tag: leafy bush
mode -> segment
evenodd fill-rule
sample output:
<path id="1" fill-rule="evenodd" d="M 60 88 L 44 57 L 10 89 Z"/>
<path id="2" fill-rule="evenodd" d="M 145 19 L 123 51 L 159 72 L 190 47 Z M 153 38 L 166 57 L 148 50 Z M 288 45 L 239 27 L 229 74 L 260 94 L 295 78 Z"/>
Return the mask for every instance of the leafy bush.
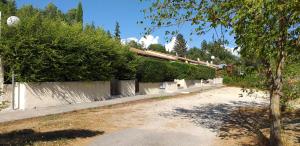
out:
<path id="1" fill-rule="evenodd" d="M 178 62 L 172 62 L 171 64 L 176 70 L 176 79 L 180 79 L 195 80 L 205 79 L 205 80 L 214 78 L 215 76 L 215 70 L 211 68 L 206 66 L 196 65 L 186 64 Z"/>
<path id="2" fill-rule="evenodd" d="M 137 78 L 139 81 L 146 82 L 157 82 L 168 81 L 172 81 L 175 79 L 185 79 L 189 80 L 214 78 L 215 74 L 215 70 L 211 68 L 204 66 L 199 66 L 188 64 L 181 63 L 177 62 L 170 62 L 154 59 L 145 58 L 141 58 L 139 62 L 137 74 Z"/>
<path id="3" fill-rule="evenodd" d="M 281 103 L 285 104 L 287 102 L 291 100 L 293 100 L 300 97 L 300 63 L 289 63 L 291 64 L 287 64 L 286 68 L 283 73 L 284 78 L 283 79 L 283 88 L 284 98 L 281 98 Z M 234 86 L 238 86 L 246 88 L 253 88 L 266 89 L 266 86 L 264 82 L 265 81 L 263 77 L 259 76 L 259 74 L 254 72 L 251 73 L 243 76 L 235 75 L 230 76 L 225 73 L 223 75 L 224 80 L 223 81 L 225 84 Z"/>
<path id="4" fill-rule="evenodd" d="M 24 15 L 20 24 L 16 27 L 8 28 L 4 25 L 1 41 L 1 55 L 4 59 L 6 81 L 10 80 L 10 77 L 13 70 L 16 75 L 17 81 L 33 81 L 37 82 L 46 81 L 64 81 L 109 80 L 113 77 L 120 79 L 130 79 L 135 78 L 135 56 L 120 44 L 120 42 L 110 38 L 105 31 L 100 28 L 87 27 L 83 28 L 81 24 L 68 25 L 65 21 L 52 19 L 43 16 L 38 12 L 26 16 Z"/>
<path id="5" fill-rule="evenodd" d="M 223 76 L 223 83 L 227 85 L 234 86 L 239 86 L 245 88 L 254 88 L 265 89 L 264 83 L 263 82 L 263 78 L 258 75 L 253 73 L 254 74 L 249 74 L 242 76 L 229 76 L 227 75 Z"/>
<path id="6" fill-rule="evenodd" d="M 157 82 L 166 81 L 170 81 L 175 78 L 171 76 L 173 75 L 172 74 L 170 70 L 168 70 L 170 67 L 167 62 L 154 59 L 142 58 L 140 58 L 140 59 L 137 71 L 137 78 L 139 81 L 146 82 Z"/>
<path id="7" fill-rule="evenodd" d="M 283 90 L 285 97 L 284 99 L 283 97 L 284 102 L 291 100 L 293 100 L 297 98 L 300 98 L 300 63 L 293 63 L 286 66 L 286 70 L 284 70 L 284 76 L 283 83 L 284 81 Z"/>
<path id="8" fill-rule="evenodd" d="M 9 101 L 0 101 L 0 111 L 9 107 Z"/>

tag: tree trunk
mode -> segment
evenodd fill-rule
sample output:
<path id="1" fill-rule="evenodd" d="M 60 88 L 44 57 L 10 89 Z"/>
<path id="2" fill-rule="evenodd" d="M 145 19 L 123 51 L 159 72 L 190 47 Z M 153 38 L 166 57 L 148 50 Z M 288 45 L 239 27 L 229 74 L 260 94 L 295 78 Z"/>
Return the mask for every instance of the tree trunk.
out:
<path id="1" fill-rule="evenodd" d="M 279 91 L 277 90 L 275 90 L 275 92 L 271 98 L 270 112 L 271 112 L 270 116 L 271 116 L 270 140 L 270 145 L 273 146 L 282 146 L 281 134 L 281 130 L 280 113 L 280 96 L 275 93 Z"/>
<path id="2" fill-rule="evenodd" d="M 281 51 L 279 57 L 280 55 L 276 69 L 275 79 L 274 79 L 272 91 L 270 93 L 270 118 L 271 122 L 270 133 L 270 145 L 273 146 L 281 146 L 283 145 L 281 137 L 281 126 L 280 107 L 280 99 L 283 95 L 282 88 L 283 84 L 282 77 L 282 73 L 284 62 L 284 53 L 285 52 Z"/>
<path id="3" fill-rule="evenodd" d="M 0 55 L 0 103 L 3 99 L 3 92 L 4 90 L 3 91 L 4 85 L 4 70 L 3 65 L 2 58 Z"/>

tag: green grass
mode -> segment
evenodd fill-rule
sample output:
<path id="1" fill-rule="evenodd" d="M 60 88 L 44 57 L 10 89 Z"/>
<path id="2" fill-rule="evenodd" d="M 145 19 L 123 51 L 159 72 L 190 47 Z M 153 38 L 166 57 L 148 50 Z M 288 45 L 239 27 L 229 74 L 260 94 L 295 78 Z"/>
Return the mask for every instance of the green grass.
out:
<path id="1" fill-rule="evenodd" d="M 163 100 L 171 98 L 170 96 L 160 96 L 155 99 L 162 100 Z"/>

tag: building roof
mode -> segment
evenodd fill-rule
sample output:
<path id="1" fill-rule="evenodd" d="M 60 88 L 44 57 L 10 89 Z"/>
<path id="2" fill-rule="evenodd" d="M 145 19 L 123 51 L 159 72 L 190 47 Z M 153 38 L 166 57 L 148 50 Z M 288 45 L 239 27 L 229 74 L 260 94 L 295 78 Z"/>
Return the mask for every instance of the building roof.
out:
<path id="1" fill-rule="evenodd" d="M 149 50 L 142 50 L 134 48 L 132 48 L 128 49 L 132 52 L 137 53 L 139 55 L 149 57 L 162 59 L 172 61 L 176 61 L 187 62 L 191 64 L 200 65 L 202 65 L 210 67 L 216 69 L 218 68 L 218 65 L 213 64 L 209 64 L 206 62 L 198 60 L 197 61 L 195 60 L 189 59 L 184 57 L 180 57 L 168 54 L 155 51 Z"/>

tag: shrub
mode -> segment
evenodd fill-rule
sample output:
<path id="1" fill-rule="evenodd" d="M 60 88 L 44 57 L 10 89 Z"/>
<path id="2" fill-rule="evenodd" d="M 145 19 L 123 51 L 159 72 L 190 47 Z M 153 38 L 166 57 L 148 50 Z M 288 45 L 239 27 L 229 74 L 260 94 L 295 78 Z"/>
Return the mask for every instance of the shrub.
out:
<path id="1" fill-rule="evenodd" d="M 231 76 L 225 75 L 223 78 L 223 83 L 227 85 L 234 86 L 239 86 L 245 88 L 254 88 L 265 89 L 264 83 L 263 82 L 263 78 L 258 75 L 259 74 L 251 73 L 253 74 L 249 74 L 242 76 Z"/>
<path id="2" fill-rule="evenodd" d="M 195 80 L 205 79 L 204 80 L 210 79 L 215 77 L 215 69 L 213 69 L 209 67 L 205 66 L 197 65 L 186 64 L 178 62 L 174 62 L 170 63 L 176 68 L 176 79 L 180 79 Z"/>
<path id="3" fill-rule="evenodd" d="M 291 63 L 286 66 L 286 70 L 284 70 L 284 76 L 283 83 L 284 81 L 283 90 L 285 97 L 286 98 L 282 98 L 283 102 L 288 102 L 286 101 L 293 100 L 299 98 L 300 98 L 300 63 L 296 62 L 298 63 Z"/>
<path id="4" fill-rule="evenodd" d="M 215 76 L 215 70 L 211 68 L 204 66 L 187 64 L 178 62 L 171 62 L 154 59 L 146 58 L 141 58 L 139 62 L 137 74 L 137 78 L 139 81 L 146 82 L 155 82 L 172 81 L 175 79 L 181 79 L 194 80 L 205 79 L 214 78 Z"/>
<path id="5" fill-rule="evenodd" d="M 172 73 L 168 70 L 169 68 L 169 64 L 168 66 L 167 62 L 154 59 L 142 58 L 140 58 L 140 60 L 137 71 L 137 78 L 139 81 L 146 82 L 154 82 L 171 81 L 172 79 Z"/>
<path id="6" fill-rule="evenodd" d="M 40 13 L 37 13 L 32 15 L 23 17 L 19 26 L 14 28 L 8 28 L 4 25 L 1 41 L 1 54 L 4 59 L 6 81 L 10 79 L 11 72 L 14 71 L 17 81 L 32 81 L 36 82 L 49 81 L 82 81 L 109 80 L 113 77 L 120 79 L 128 79 L 135 78 L 135 66 L 134 62 L 135 58 L 134 55 L 121 45 L 120 42 L 110 38 L 105 31 L 100 28 L 83 28 L 81 24 L 70 25 L 60 20 L 55 20 L 43 17 Z"/>

